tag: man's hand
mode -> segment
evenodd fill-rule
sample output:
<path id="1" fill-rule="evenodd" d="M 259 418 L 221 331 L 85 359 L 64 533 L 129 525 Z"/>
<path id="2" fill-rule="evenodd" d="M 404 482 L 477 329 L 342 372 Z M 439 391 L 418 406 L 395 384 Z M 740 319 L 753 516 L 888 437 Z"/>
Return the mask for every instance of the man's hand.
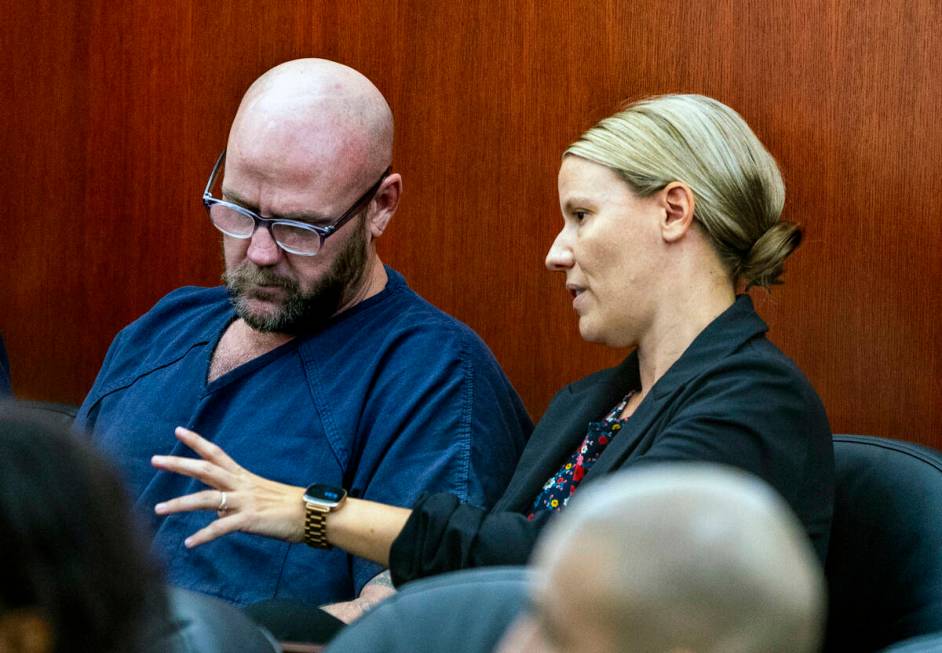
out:
<path id="1" fill-rule="evenodd" d="M 194 478 L 213 488 L 157 504 L 154 509 L 158 515 L 200 510 L 217 512 L 218 518 L 185 540 L 184 544 L 190 548 L 206 543 L 231 532 L 240 531 L 296 542 L 302 541 L 305 515 L 303 500 L 304 488 L 287 485 L 260 477 L 242 468 L 219 447 L 190 430 L 180 427 L 175 430 L 176 437 L 200 456 L 201 460 L 175 456 L 153 456 L 151 462 L 154 467 Z"/>
<path id="2" fill-rule="evenodd" d="M 350 623 L 360 617 L 375 606 L 396 592 L 391 580 L 390 573 L 387 569 L 373 578 L 365 584 L 358 598 L 347 602 L 340 602 L 320 607 L 345 623 Z"/>

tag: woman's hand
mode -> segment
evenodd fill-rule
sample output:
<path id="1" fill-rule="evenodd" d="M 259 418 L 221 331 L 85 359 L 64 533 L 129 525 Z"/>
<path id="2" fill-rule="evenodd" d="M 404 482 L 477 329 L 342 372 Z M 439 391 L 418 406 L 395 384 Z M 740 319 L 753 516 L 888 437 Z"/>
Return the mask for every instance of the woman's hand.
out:
<path id="1" fill-rule="evenodd" d="M 200 456 L 201 460 L 175 456 L 153 456 L 151 462 L 154 467 L 194 478 L 213 488 L 159 503 L 154 508 L 156 514 L 163 515 L 200 510 L 217 512 L 218 518 L 185 540 L 184 545 L 190 548 L 206 543 L 231 532 L 240 531 L 296 542 L 302 541 L 305 513 L 303 501 L 304 488 L 287 485 L 266 479 L 247 471 L 230 458 L 222 449 L 194 432 L 178 426 L 174 432 L 177 438 Z"/>

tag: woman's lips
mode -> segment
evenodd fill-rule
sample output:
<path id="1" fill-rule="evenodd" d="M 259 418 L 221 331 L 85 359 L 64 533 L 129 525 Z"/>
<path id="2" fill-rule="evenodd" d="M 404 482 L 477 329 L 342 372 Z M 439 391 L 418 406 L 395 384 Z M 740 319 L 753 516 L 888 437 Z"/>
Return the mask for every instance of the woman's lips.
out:
<path id="1" fill-rule="evenodd" d="M 573 298 L 572 303 L 574 309 L 578 310 L 581 303 L 580 299 L 583 295 L 585 291 L 585 288 L 571 284 L 567 284 L 567 289 L 570 293 Z"/>

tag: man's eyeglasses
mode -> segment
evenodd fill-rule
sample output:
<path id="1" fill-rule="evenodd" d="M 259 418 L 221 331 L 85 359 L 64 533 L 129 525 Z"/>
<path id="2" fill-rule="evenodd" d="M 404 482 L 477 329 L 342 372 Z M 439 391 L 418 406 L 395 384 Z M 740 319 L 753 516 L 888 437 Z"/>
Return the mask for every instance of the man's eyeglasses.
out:
<path id="1" fill-rule="evenodd" d="M 272 238 L 280 248 L 289 253 L 302 256 L 313 256 L 318 253 L 326 239 L 337 231 L 370 203 L 384 180 L 391 173 L 388 168 L 382 175 L 347 211 L 328 225 L 314 225 L 294 220 L 275 218 L 263 218 L 253 211 L 239 205 L 212 196 L 211 192 L 226 154 L 225 149 L 219 156 L 214 166 L 202 197 L 203 202 L 215 227 L 228 236 L 240 239 L 250 239 L 260 224 L 267 228 Z"/>

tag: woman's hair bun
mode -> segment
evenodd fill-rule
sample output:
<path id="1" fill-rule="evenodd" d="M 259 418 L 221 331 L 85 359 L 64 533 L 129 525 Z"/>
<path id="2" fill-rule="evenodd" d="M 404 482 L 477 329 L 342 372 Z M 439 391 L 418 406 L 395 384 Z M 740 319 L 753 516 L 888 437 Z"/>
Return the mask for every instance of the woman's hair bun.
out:
<path id="1" fill-rule="evenodd" d="M 786 221 L 777 221 L 761 235 L 741 261 L 736 276 L 740 276 L 747 281 L 747 288 L 754 286 L 761 286 L 766 287 L 782 283 L 781 278 L 785 259 L 800 245 L 803 233 L 801 227 L 794 223 Z"/>

